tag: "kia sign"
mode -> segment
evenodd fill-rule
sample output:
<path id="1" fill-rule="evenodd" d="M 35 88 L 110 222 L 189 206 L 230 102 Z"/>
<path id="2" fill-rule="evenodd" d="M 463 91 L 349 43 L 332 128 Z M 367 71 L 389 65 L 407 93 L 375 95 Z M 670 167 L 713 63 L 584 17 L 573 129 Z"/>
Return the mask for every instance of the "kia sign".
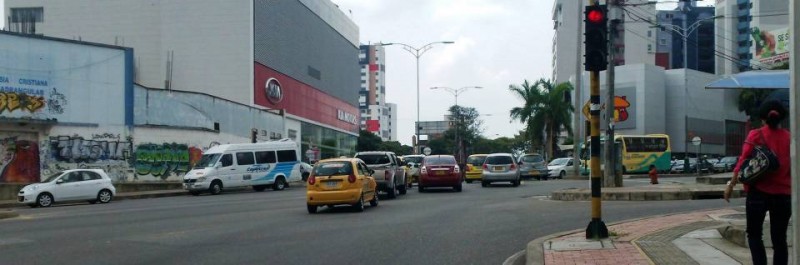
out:
<path id="1" fill-rule="evenodd" d="M 265 85 L 265 91 L 266 96 L 270 103 L 277 104 L 282 101 L 283 97 L 283 93 L 282 88 L 280 84 L 277 79 L 273 78 L 269 78 L 271 79 L 268 79 Z"/>

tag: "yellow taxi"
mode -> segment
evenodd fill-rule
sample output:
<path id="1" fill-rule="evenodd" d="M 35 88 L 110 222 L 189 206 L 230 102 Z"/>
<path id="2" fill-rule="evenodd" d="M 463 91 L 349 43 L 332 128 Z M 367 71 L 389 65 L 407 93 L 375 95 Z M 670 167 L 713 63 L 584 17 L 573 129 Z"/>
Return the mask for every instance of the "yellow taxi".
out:
<path id="1" fill-rule="evenodd" d="M 373 207 L 378 205 L 378 199 L 375 179 L 371 176 L 374 171 L 370 170 L 362 160 L 357 158 L 338 158 L 336 159 L 328 159 L 317 162 L 308 178 L 307 193 L 307 206 L 308 212 L 313 214 L 317 212 L 318 207 L 323 206 L 347 205 L 360 212 L 364 210 L 365 205 L 367 201 Z"/>
<path id="2" fill-rule="evenodd" d="M 472 183 L 472 181 L 479 181 L 482 179 L 483 169 L 482 167 L 487 156 L 487 154 L 473 154 L 468 157 L 466 162 L 467 164 L 466 176 L 465 179 L 467 183 Z"/>

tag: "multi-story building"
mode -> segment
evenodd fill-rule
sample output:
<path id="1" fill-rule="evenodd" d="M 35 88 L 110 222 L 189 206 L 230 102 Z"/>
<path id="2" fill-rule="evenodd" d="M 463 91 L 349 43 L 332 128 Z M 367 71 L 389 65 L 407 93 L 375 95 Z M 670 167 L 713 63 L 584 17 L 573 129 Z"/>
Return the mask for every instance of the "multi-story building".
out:
<path id="1" fill-rule="evenodd" d="M 714 74 L 716 70 L 715 66 L 716 56 L 713 48 L 715 37 L 714 23 L 712 19 L 715 15 L 715 7 L 698 7 L 694 1 L 680 2 L 678 7 L 673 10 L 659 10 L 657 14 L 657 22 L 661 27 L 657 31 L 656 65 L 669 69 L 687 68 L 708 73 Z M 684 47 L 683 29 L 688 28 L 693 25 L 697 26 L 688 34 L 686 52 L 684 53 Z M 687 62 L 684 68 L 684 55 L 686 55 Z"/>
<path id="2" fill-rule="evenodd" d="M 718 50 L 727 54 L 728 56 L 717 56 L 716 69 L 717 74 L 729 74 L 756 69 L 769 69 L 782 66 L 788 62 L 788 47 L 779 44 L 788 33 L 789 18 L 788 14 L 789 0 L 781 0 L 757 1 L 753 0 L 717 0 L 715 6 L 717 15 L 722 15 L 726 19 L 718 19 L 716 25 L 718 33 L 715 44 Z"/>
<path id="3" fill-rule="evenodd" d="M 552 66 L 553 72 L 551 78 L 556 83 L 567 82 L 575 76 L 577 66 L 583 68 L 582 58 L 583 36 L 577 36 L 578 27 L 583 27 L 583 7 L 588 4 L 588 0 L 555 0 L 552 13 L 553 26 L 555 31 L 552 42 Z M 647 23 L 640 23 L 644 18 L 655 22 L 655 6 L 651 4 L 628 6 L 628 12 L 621 13 L 620 17 L 624 22 L 617 25 L 615 42 L 612 46 L 616 55 L 614 60 L 616 65 L 635 64 L 655 64 L 656 45 L 656 31 Z M 648 3 L 647 0 L 626 0 L 619 3 L 636 4 Z M 576 53 L 578 44 L 581 48 L 580 53 Z M 578 59 L 582 60 L 580 65 L 575 65 Z"/>
<path id="4" fill-rule="evenodd" d="M 361 66 L 361 88 L 359 92 L 359 109 L 361 116 L 360 124 L 362 129 L 372 132 L 379 136 L 385 141 L 397 141 L 396 125 L 397 121 L 397 105 L 386 102 L 385 69 L 385 51 L 382 45 L 360 45 L 359 61 Z"/>
<path id="5" fill-rule="evenodd" d="M 77 167 L 104 168 L 116 182 L 145 181 L 177 181 L 200 157 L 204 149 L 217 144 L 270 140 L 289 138 L 301 144 L 303 153 L 310 148 L 319 151 L 321 158 L 350 155 L 354 152 L 358 129 L 358 28 L 332 2 L 307 0 L 222 2 L 185 0 L 105 1 L 76 0 L 67 2 L 7 0 L 5 4 L 9 32 L 2 32 L 0 44 L 9 52 L 0 56 L 0 95 L 0 147 L 7 152 L 0 154 L 0 182 L 38 181 L 39 174 Z M 22 103 L 8 105 L 9 93 Z"/>

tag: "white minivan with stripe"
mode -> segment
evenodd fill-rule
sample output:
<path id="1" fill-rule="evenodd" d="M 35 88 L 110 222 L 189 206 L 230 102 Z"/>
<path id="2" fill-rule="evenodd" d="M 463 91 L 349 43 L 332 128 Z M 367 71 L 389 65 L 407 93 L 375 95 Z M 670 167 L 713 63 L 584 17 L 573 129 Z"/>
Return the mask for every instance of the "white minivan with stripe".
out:
<path id="1" fill-rule="evenodd" d="M 289 182 L 302 181 L 302 176 L 298 147 L 295 142 L 288 139 L 257 143 L 237 144 L 228 144 L 215 146 L 208 149 L 190 171 L 183 177 L 183 187 L 193 195 L 198 195 L 203 192 L 207 191 L 213 195 L 221 193 L 223 189 L 250 186 L 256 191 L 262 191 L 269 187 L 275 190 L 282 190 L 287 187 Z"/>

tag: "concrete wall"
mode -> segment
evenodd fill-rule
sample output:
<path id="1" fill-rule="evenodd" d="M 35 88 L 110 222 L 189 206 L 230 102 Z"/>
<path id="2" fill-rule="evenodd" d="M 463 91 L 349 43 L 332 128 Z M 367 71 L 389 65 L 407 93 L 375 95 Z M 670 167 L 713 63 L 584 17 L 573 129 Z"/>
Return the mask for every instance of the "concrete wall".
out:
<path id="1" fill-rule="evenodd" d="M 167 52 L 174 50 L 173 89 L 202 92 L 247 104 L 252 103 L 252 49 L 251 28 L 252 24 L 251 1 L 183 0 L 148 0 L 138 1 L 116 0 L 103 1 L 83 0 L 61 1 L 27 0 L 5 0 L 6 15 L 13 7 L 44 7 L 44 22 L 37 26 L 37 32 L 50 36 L 124 46 L 135 48 L 136 82 L 148 87 L 165 88 Z"/>

